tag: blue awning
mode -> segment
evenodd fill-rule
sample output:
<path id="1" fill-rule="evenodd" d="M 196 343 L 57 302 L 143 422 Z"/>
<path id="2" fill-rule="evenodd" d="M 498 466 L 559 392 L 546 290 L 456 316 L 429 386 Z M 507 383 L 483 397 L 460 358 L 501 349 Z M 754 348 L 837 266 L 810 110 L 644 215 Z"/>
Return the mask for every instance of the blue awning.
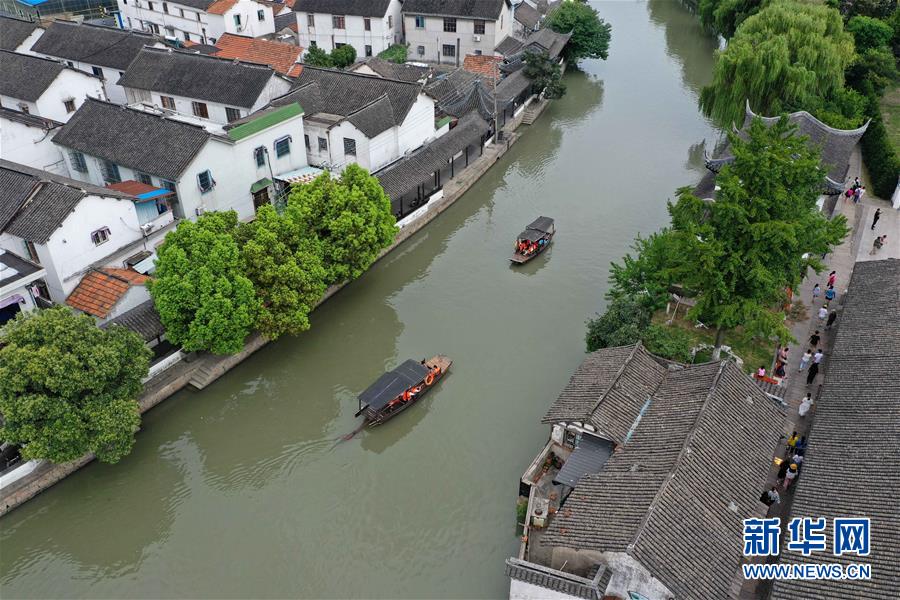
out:
<path id="1" fill-rule="evenodd" d="M 25 5 L 30 6 L 37 6 L 47 2 L 49 0 L 15 0 L 18 2 Z"/>

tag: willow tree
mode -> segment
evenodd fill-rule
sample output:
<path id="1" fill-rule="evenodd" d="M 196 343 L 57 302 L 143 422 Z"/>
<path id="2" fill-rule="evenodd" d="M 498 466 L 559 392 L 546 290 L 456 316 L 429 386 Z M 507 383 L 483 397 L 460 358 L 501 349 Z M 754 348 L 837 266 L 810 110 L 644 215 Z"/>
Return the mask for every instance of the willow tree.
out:
<path id="1" fill-rule="evenodd" d="M 825 6 L 793 2 L 775 2 L 745 20 L 738 28 L 725 50 L 719 53 L 714 70 L 713 83 L 701 90 L 700 105 L 704 112 L 722 125 L 742 124 L 747 100 L 755 112 L 762 114 L 776 114 L 801 109 L 812 111 L 843 92 L 845 70 L 854 58 L 853 36 L 844 31 L 841 15 L 834 9 Z"/>
<path id="2" fill-rule="evenodd" d="M 740 24 L 747 18 L 758 11 L 762 0 L 699 0 L 698 7 L 698 13 L 702 24 L 726 38 L 731 38 Z"/>

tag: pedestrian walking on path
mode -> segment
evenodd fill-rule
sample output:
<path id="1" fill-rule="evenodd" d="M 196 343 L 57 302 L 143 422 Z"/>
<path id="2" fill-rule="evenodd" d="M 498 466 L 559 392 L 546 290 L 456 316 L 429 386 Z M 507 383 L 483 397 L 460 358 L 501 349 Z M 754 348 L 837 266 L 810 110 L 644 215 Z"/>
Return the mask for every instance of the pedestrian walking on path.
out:
<path id="1" fill-rule="evenodd" d="M 806 368 L 810 362 L 812 358 L 812 349 L 810 348 L 803 354 L 801 358 L 799 367 L 798 372 L 802 372 Z"/>
<path id="2" fill-rule="evenodd" d="M 821 294 L 821 289 L 819 283 L 816 283 L 812 291 L 813 301 L 814 304 Z"/>
<path id="3" fill-rule="evenodd" d="M 828 315 L 828 306 L 826 302 L 818 311 L 818 319 L 821 321 L 825 321 Z"/>
<path id="4" fill-rule="evenodd" d="M 877 208 L 874 214 L 872 223 L 871 228 L 871 230 L 874 230 L 878 221 L 879 221 L 881 214 L 880 208 Z"/>
<path id="5" fill-rule="evenodd" d="M 836 320 L 837 314 L 835 310 L 833 310 L 829 313 L 826 325 L 826 329 L 830 329 Z"/>
<path id="6" fill-rule="evenodd" d="M 827 281 L 826 285 L 829 286 L 833 286 L 836 282 L 836 271 L 831 271 L 827 279 Z"/>
<path id="7" fill-rule="evenodd" d="M 860 186 L 856 191 L 856 196 L 855 200 L 857 203 L 862 200 L 863 197 L 866 191 L 865 186 Z"/>
<path id="8" fill-rule="evenodd" d="M 799 439 L 798 431 L 794 431 L 788 439 L 786 443 L 785 456 L 790 456 L 794 453 L 796 444 Z"/>
<path id="9" fill-rule="evenodd" d="M 783 487 L 784 490 L 787 490 L 796 478 L 798 474 L 798 467 L 796 464 L 792 463 L 789 468 L 785 475 Z"/>
<path id="10" fill-rule="evenodd" d="M 798 409 L 798 413 L 801 418 L 806 416 L 813 403 L 811 396 L 811 393 L 807 393 L 800 405 Z"/>
<path id="11" fill-rule="evenodd" d="M 813 334 L 810 336 L 809 341 L 810 346 L 814 347 L 818 347 L 819 343 L 821 339 L 820 332 L 819 330 L 815 330 Z"/>
<path id="12" fill-rule="evenodd" d="M 817 349 L 813 356 L 813 364 L 820 364 L 824 355 L 823 351 L 821 349 Z"/>
<path id="13" fill-rule="evenodd" d="M 781 500 L 776 486 L 772 486 L 770 490 L 763 493 L 761 500 L 768 506 L 775 504 L 779 504 Z"/>
<path id="14" fill-rule="evenodd" d="M 883 236 L 876 237 L 873 243 L 873 247 L 869 254 L 870 255 L 874 255 L 878 253 L 881 249 L 886 241 L 887 235 L 881 235 Z"/>
<path id="15" fill-rule="evenodd" d="M 818 373 L 819 367 L 819 362 L 814 362 L 810 367 L 808 372 L 807 381 L 807 385 L 811 385 L 815 379 Z"/>
<path id="16" fill-rule="evenodd" d="M 833 286 L 829 286 L 825 293 L 825 301 L 830 302 L 834 300 L 836 296 L 836 293 Z"/>

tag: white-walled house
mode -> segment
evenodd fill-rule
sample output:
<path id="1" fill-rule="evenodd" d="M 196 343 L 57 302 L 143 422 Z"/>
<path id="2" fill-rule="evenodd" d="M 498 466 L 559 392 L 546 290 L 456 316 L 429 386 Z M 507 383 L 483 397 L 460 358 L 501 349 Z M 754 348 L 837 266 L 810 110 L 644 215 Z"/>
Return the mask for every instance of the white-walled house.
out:
<path id="1" fill-rule="evenodd" d="M 497 46 L 502 40 L 513 33 L 513 9 L 509 0 L 405 0 L 402 10 L 406 43 L 409 47 L 409 59 L 414 60 L 460 65 L 466 55 L 494 54 Z"/>
<path id="2" fill-rule="evenodd" d="M 36 298 L 39 294 L 34 294 L 42 283 L 41 281 L 46 275 L 46 270 L 39 265 L 16 254 L 0 247 L 0 327 L 12 319 L 20 312 L 29 312 L 36 308 Z"/>
<path id="3" fill-rule="evenodd" d="M 355 163 L 373 172 L 397 160 L 435 136 L 433 99 L 422 92 L 422 84 L 415 82 L 406 82 L 338 70 L 317 68 L 306 66 L 298 79 L 296 88 L 283 97 L 275 101 L 275 105 L 296 102 L 304 108 L 305 143 L 309 164 L 340 172 L 347 164 Z"/>
<path id="4" fill-rule="evenodd" d="M 123 107 L 104 102 L 89 101 L 53 139 L 64 151 L 73 177 L 98 185 L 133 180 L 176 192 L 171 204 L 176 217 L 195 219 L 204 212 L 234 210 L 243 221 L 255 216 L 255 202 L 265 202 L 271 197 L 261 192 L 271 187 L 271 178 L 307 167 L 306 155 L 301 145 L 304 135 L 303 111 L 295 102 L 268 109 L 231 124 L 227 130 L 208 124 L 208 128 L 187 122 L 185 118 L 149 108 Z"/>
<path id="5" fill-rule="evenodd" d="M 292 82 L 269 66 L 167 49 L 143 48 L 118 82 L 125 90 L 129 103 L 146 103 L 171 112 L 187 115 L 222 125 L 242 118 L 264 107 L 272 100 L 288 92 Z"/>
<path id="6" fill-rule="evenodd" d="M 123 88 L 116 83 L 144 46 L 163 47 L 162 43 L 153 35 L 138 31 L 129 31 L 111 27 L 57 20 L 48 26 L 45 32 L 32 48 L 33 53 L 50 58 L 65 61 L 67 65 L 82 71 L 92 73 L 102 79 L 108 101 L 120 104 L 126 103 L 126 96 Z"/>
<path id="7" fill-rule="evenodd" d="M 257 37 L 274 34 L 275 28 L 272 6 L 250 0 L 185 0 L 171 1 L 149 0 L 118 0 L 118 6 L 124 27 L 131 29 L 137 29 L 164 36 L 171 41 L 177 40 L 213 44 L 224 32 Z"/>
<path id="8" fill-rule="evenodd" d="M 105 99 L 103 84 L 99 77 L 76 69 L 54 60 L 2 50 L 0 50 L 0 106 L 62 122 L 66 121 L 87 98 Z"/>
<path id="9" fill-rule="evenodd" d="M 62 303 L 78 285 L 85 274 L 98 267 L 125 268 L 130 258 L 153 250 L 173 224 L 171 211 L 159 214 L 149 227 L 141 223 L 136 208 L 136 198 L 124 193 L 74 180 L 8 161 L 0 161 L 0 175 L 4 180 L 5 201 L 2 221 L 0 221 L 0 247 L 25 256 L 45 269 L 46 295 L 55 302 Z"/>
<path id="10" fill-rule="evenodd" d="M 0 159 L 14 161 L 64 176 L 68 176 L 67 164 L 59 148 L 52 141 L 55 134 L 63 124 L 54 120 L 6 108 L 0 106 Z"/>
<path id="11" fill-rule="evenodd" d="M 29 53 L 33 45 L 41 36 L 44 30 L 40 26 L 40 24 L 33 21 L 4 15 L 0 15 L 0 49 L 13 51 L 26 54 Z"/>
<path id="12" fill-rule="evenodd" d="M 376 55 L 394 44 L 402 43 L 401 0 L 296 0 L 292 9 L 296 12 L 299 45 L 305 48 L 317 47 L 330 52 L 337 47 L 349 44 L 355 48 L 357 57 L 363 58 Z"/>

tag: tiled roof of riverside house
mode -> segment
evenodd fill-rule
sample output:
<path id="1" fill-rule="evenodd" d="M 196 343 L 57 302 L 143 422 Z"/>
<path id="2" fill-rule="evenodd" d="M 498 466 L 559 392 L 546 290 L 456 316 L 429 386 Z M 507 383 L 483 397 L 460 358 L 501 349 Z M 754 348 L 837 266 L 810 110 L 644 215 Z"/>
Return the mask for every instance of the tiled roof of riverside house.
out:
<path id="1" fill-rule="evenodd" d="M 212 14 L 223 15 L 236 4 L 237 4 L 238 0 L 215 0 L 207 7 L 206 12 Z"/>
<path id="2" fill-rule="evenodd" d="M 296 0 L 293 4 L 293 10 L 297 12 L 370 17 L 384 17 L 390 4 L 390 0 Z"/>
<path id="3" fill-rule="evenodd" d="M 161 336 L 165 332 L 159 315 L 152 300 L 149 300 L 131 309 L 109 321 L 100 325 L 101 328 L 107 328 L 114 325 L 120 325 L 140 335 L 145 341 L 149 341 Z"/>
<path id="4" fill-rule="evenodd" d="M 118 82 L 120 86 L 216 102 L 236 107 L 251 108 L 259 98 L 275 71 L 268 66 L 167 49 L 144 48 L 130 65 Z"/>
<path id="5" fill-rule="evenodd" d="M 286 28 L 290 29 L 295 32 L 298 32 L 298 26 L 295 14 L 289 10 L 289 11 L 275 16 L 274 18 L 275 28 L 276 32 Z"/>
<path id="6" fill-rule="evenodd" d="M 58 61 L 4 50 L 0 50 L 0 94 L 27 101 L 36 101 L 50 86 L 63 70 L 71 68 Z M 72 69 L 71 70 L 93 77 L 93 75 Z"/>
<path id="7" fill-rule="evenodd" d="M 470 18 L 490 20 L 497 20 L 504 5 L 509 5 L 509 0 L 405 0 L 402 9 L 404 14 L 418 14 Z M 299 4 L 303 0 L 297 0 Z"/>
<path id="8" fill-rule="evenodd" d="M 827 551 L 806 556 L 782 548 L 781 560 L 792 563 L 826 562 L 831 563 L 867 563 L 871 565 L 871 580 L 775 581 L 771 596 L 773 600 L 808 598 L 839 600 L 850 598 L 893 600 L 900 598 L 900 431 L 900 259 L 856 262 L 838 321 L 833 350 L 826 363 L 824 384 L 815 411 L 801 474 L 795 485 L 791 517 L 828 518 Z M 837 517 L 867 517 L 871 519 L 871 553 L 864 557 L 853 554 L 833 555 L 832 520 Z"/>
<path id="9" fill-rule="evenodd" d="M 100 318 L 106 317 L 115 305 L 128 291 L 132 286 L 145 284 L 149 277 L 130 269 L 103 267 L 94 269 L 85 275 L 66 300 L 67 304 L 81 311 Z"/>
<path id="10" fill-rule="evenodd" d="M 58 20 L 49 26 L 32 48 L 34 52 L 64 59 L 103 66 L 121 71 L 125 71 L 143 47 L 157 42 L 157 38 L 150 34 L 137 31 Z"/>
<path id="11" fill-rule="evenodd" d="M 463 62 L 463 69 L 481 75 L 487 80 L 492 81 L 500 76 L 498 65 L 503 59 L 499 57 L 488 55 L 466 55 Z"/>
<path id="12" fill-rule="evenodd" d="M 508 56 L 516 53 L 524 47 L 524 42 L 512 36 L 505 36 L 501 42 L 497 44 L 495 51 L 504 56 Z"/>
<path id="13" fill-rule="evenodd" d="M 91 195 L 132 200 L 132 196 L 123 193 L 0 159 L 0 231 L 37 243 L 44 243 L 68 216 L 75 207 L 85 196 Z"/>
<path id="14" fill-rule="evenodd" d="M 526 2 L 522 2 L 515 7 L 514 19 L 523 25 L 528 29 L 531 29 L 539 23 L 541 16 L 540 12 Z"/>
<path id="15" fill-rule="evenodd" d="M 428 75 L 430 68 L 425 66 L 409 64 L 400 64 L 377 57 L 365 58 L 356 65 L 357 68 L 364 65 L 374 71 L 383 78 L 398 80 L 408 82 L 416 82 L 422 80 Z"/>
<path id="16" fill-rule="evenodd" d="M 344 71 L 305 66 L 293 91 L 271 102 L 277 106 L 296 102 L 302 106 L 308 119 L 318 113 L 326 113 L 343 117 L 368 136 L 372 137 L 402 122 L 415 102 L 422 88 L 420 84 L 400 81 Z"/>
<path id="17" fill-rule="evenodd" d="M 206 130 L 200 127 L 146 112 L 97 100 L 87 99 L 55 136 L 54 143 L 134 169 L 173 181 L 177 180 L 211 136 Z"/>
<path id="18" fill-rule="evenodd" d="M 494 103 L 492 91 L 493 81 L 473 72 L 460 68 L 445 75 L 433 79 L 425 86 L 425 93 L 432 97 L 440 110 L 446 114 L 459 118 L 473 111 L 478 111 L 482 118 L 488 120 L 493 118 Z"/>
<path id="19" fill-rule="evenodd" d="M 7 50 L 14 50 L 26 40 L 39 25 L 38 23 L 32 21 L 6 16 L 0 15 L 0 49 Z"/>
<path id="20" fill-rule="evenodd" d="M 826 170 L 826 187 L 830 193 L 841 193 L 844 189 L 851 154 L 868 127 L 868 122 L 859 128 L 851 130 L 842 130 L 831 127 L 820 121 L 806 111 L 799 111 L 788 115 L 789 120 L 797 126 L 799 135 L 807 136 L 809 145 L 821 150 L 821 162 Z M 733 162 L 734 158 L 730 152 L 730 146 L 727 146 L 721 156 L 713 158 L 707 157 L 706 164 L 710 170 L 717 172 L 726 164 Z M 752 119 L 757 116 L 751 109 L 749 103 L 746 107 L 744 129 L 748 127 Z M 766 124 L 775 124 L 781 117 L 761 117 Z"/>
<path id="21" fill-rule="evenodd" d="M 270 66 L 284 75 L 295 77 L 299 75 L 302 70 L 301 57 L 304 49 L 296 45 L 242 36 L 225 32 L 216 42 L 215 46 L 219 50 L 212 55 L 220 58 L 237 59 L 242 61 Z"/>
<path id="22" fill-rule="evenodd" d="M 208 7 L 215 3 L 218 0 L 170 0 L 170 4 L 180 5 L 185 6 L 199 10 L 206 11 Z"/>
<path id="23" fill-rule="evenodd" d="M 783 434 L 785 412 L 765 396 L 733 362 L 724 361 L 697 365 L 670 367 L 638 419 L 628 442 L 613 454 L 600 473 L 583 477 L 542 538 L 540 544 L 584 550 L 627 553 L 680 599 L 699 600 L 737 598 L 742 557 L 743 519 L 763 516 L 766 507 L 758 500 L 766 484 L 774 452 Z M 608 371 L 613 365 L 603 362 L 600 369 Z"/>
<path id="24" fill-rule="evenodd" d="M 20 123 L 30 127 L 48 130 L 61 127 L 63 123 L 44 117 L 0 106 L 0 119 L 4 119 Z"/>

